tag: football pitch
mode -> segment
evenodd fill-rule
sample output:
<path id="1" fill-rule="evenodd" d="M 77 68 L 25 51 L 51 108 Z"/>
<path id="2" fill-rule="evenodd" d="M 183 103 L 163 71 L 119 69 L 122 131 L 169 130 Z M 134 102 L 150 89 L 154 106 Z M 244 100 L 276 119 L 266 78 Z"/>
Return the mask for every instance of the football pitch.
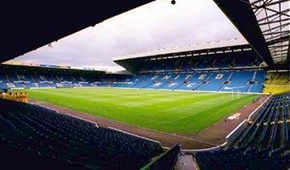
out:
<path id="1" fill-rule="evenodd" d="M 34 99 L 38 101 L 45 102 L 83 112 L 136 126 L 159 131 L 174 133 L 196 133 L 210 126 L 221 119 L 232 114 L 240 108 L 259 97 L 258 95 L 254 95 L 240 94 L 241 95 L 234 94 L 233 99 L 232 98 L 232 94 L 226 93 L 209 93 L 168 91 L 156 90 L 122 89 L 108 88 L 70 88 L 66 89 L 45 89 L 19 90 L 28 92 L 30 99 Z"/>

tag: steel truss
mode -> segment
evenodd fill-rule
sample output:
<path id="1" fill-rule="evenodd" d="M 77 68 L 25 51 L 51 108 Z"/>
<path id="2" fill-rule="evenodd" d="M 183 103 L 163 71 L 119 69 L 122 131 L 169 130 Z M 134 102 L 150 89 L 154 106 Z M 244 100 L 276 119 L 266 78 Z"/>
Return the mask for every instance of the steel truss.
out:
<path id="1" fill-rule="evenodd" d="M 248 0 L 250 1 L 239 0 L 246 3 L 250 2 L 249 6 L 250 5 L 257 19 L 258 26 L 259 26 L 266 41 L 271 54 L 273 59 L 276 64 L 285 64 L 285 62 L 289 61 L 289 54 L 290 46 L 289 42 L 290 34 L 290 0 Z"/>

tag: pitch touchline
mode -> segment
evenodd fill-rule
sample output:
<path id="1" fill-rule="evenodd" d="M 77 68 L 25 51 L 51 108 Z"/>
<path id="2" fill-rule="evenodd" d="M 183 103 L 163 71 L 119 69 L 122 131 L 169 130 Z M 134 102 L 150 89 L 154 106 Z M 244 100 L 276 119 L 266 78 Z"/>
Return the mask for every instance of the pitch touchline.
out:
<path id="1" fill-rule="evenodd" d="M 182 138 L 195 141 L 201 143 L 203 143 L 214 146 L 215 146 L 219 145 L 217 144 L 212 143 L 197 139 L 189 137 L 179 135 L 175 134 L 168 133 L 166 132 L 157 131 L 155 132 L 162 133 L 168 135 L 176 136 Z"/>
<path id="2" fill-rule="evenodd" d="M 136 128 L 139 128 L 150 131 L 157 132 L 157 133 L 161 133 L 171 136 L 175 136 L 189 140 L 195 141 L 196 142 L 203 143 L 213 146 L 218 146 L 218 144 L 216 144 L 208 142 L 201 140 L 196 139 L 189 137 L 179 135 L 175 134 L 168 133 L 166 132 L 158 131 L 150 129 L 138 127 Z M 72 116 L 72 114 L 66 112 L 63 114 L 66 114 Z M 73 115 L 73 117 L 81 118 L 82 119 L 81 117 Z M 45 105 L 45 102 L 39 102 L 39 104 L 44 103 Z M 122 123 L 124 122 L 118 122 L 118 121 L 115 123 Z M 124 123 L 125 124 L 128 125 L 132 126 L 132 125 Z M 48 107 L 46 108 L 53 109 L 49 107 Z M 113 120 L 107 119 L 108 120 L 112 121 Z M 97 122 L 93 122 L 96 124 L 97 124 Z M 93 121 L 88 121 L 91 122 Z M 55 110 L 54 108 L 53 110 Z M 87 120 L 86 118 L 85 120 Z M 114 120 L 113 122 L 115 122 Z"/>

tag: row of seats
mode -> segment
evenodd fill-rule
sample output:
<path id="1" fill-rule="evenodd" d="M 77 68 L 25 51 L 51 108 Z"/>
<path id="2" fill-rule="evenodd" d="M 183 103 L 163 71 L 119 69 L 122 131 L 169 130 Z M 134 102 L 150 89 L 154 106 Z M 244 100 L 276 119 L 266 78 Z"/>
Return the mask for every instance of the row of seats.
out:
<path id="1" fill-rule="evenodd" d="M 94 82 L 100 79 L 96 78 L 85 78 L 81 76 L 77 75 L 71 76 L 63 75 L 59 73 L 48 74 L 34 73 L 19 73 L 7 72 L 3 69 L 1 73 L 0 71 L 0 89 L 15 88 L 49 88 L 54 87 L 52 88 L 59 87 L 64 88 L 64 87 L 68 88 L 75 87 L 89 87 L 93 86 L 92 82 Z"/>
<path id="2" fill-rule="evenodd" d="M 290 141 L 289 137 L 290 133 L 290 93 L 281 94 L 272 96 L 266 104 L 262 108 L 258 110 L 254 119 L 248 122 L 248 125 L 242 133 L 230 147 L 218 151 L 198 152 L 195 156 L 198 163 L 201 169 L 273 169 L 286 169 L 290 168 Z"/>
<path id="3" fill-rule="evenodd" d="M 144 59 L 144 60 L 135 61 L 135 64 L 139 66 L 139 68 L 135 68 L 142 72 L 158 70 L 173 70 L 192 71 L 193 69 L 216 68 L 228 68 L 237 67 L 254 66 L 258 66 L 263 62 L 254 54 L 245 54 L 246 52 L 241 53 L 237 53 L 234 55 L 228 55 L 224 54 L 220 55 L 214 55 L 214 57 L 208 56 L 192 57 L 188 57 L 176 58 L 172 57 L 171 59 L 165 59 L 161 57 L 157 57 L 154 59 L 153 57 L 149 60 Z"/>
<path id="4" fill-rule="evenodd" d="M 264 170 L 286 170 L 290 168 L 290 148 L 289 146 L 275 151 L 270 148 L 264 150 L 260 150 L 255 148 L 250 149 L 240 148 L 236 149 L 234 148 L 230 148 L 226 150 L 217 151 L 209 152 L 200 152 L 196 153 L 195 157 L 198 164 L 201 170 L 233 170 L 231 169 L 238 170 L 246 170 L 244 169 L 254 170 L 259 169 Z"/>
<path id="5" fill-rule="evenodd" d="M 290 93 L 283 93 L 285 94 L 277 95 L 273 96 L 270 101 L 266 106 L 259 110 L 258 116 L 251 122 L 249 126 L 239 138 L 235 145 L 240 146 L 246 146 L 248 145 L 257 147 L 262 149 L 270 147 L 275 148 L 280 148 L 284 146 L 289 144 L 288 133 L 290 133 L 290 122 L 288 122 L 290 119 Z"/>
<path id="6" fill-rule="evenodd" d="M 272 94 L 278 94 L 288 92 L 290 91 L 290 85 L 266 85 L 264 88 L 263 92 L 265 93 Z"/>
<path id="7" fill-rule="evenodd" d="M 58 166 L 59 161 L 64 166 L 94 169 L 139 169 L 148 163 L 150 159 L 160 154 L 162 149 L 159 143 L 153 142 L 130 135 L 114 130 L 95 126 L 95 124 L 65 115 L 58 114 L 54 111 L 38 106 L 10 101 L 0 99 L 0 146 L 7 150 L 14 150 L 19 153 L 26 152 L 33 156 L 25 158 L 28 162 L 32 162 L 34 158 L 41 159 L 47 162 L 56 162 L 51 165 Z M 1 157 L 5 157 L 4 152 L 0 152 Z M 14 158 L 11 162 L 17 162 Z"/>
<path id="8" fill-rule="evenodd" d="M 127 80 L 127 87 L 136 88 L 166 89 L 190 90 L 207 91 L 221 91 L 250 92 L 254 92 L 258 93 L 262 92 L 263 85 L 265 77 L 265 72 L 262 70 L 233 71 L 226 70 L 224 71 L 199 71 L 188 73 L 182 73 L 154 74 L 143 74 L 139 75 Z M 112 83 L 111 87 L 112 86 L 119 87 L 125 87 L 124 83 L 120 85 Z"/>
<path id="9" fill-rule="evenodd" d="M 267 75 L 267 79 L 266 84 L 269 85 L 290 85 L 290 81 L 289 79 L 290 75 L 289 75 L 290 73 L 288 72 L 268 72 Z"/>
<path id="10" fill-rule="evenodd" d="M 14 77 L 15 81 L 7 80 L 6 76 L 2 76 L 3 80 L 0 79 L 0 89 L 13 88 L 48 88 L 52 87 L 61 88 L 84 87 L 112 87 L 135 88 L 167 89 L 176 90 L 174 89 L 183 90 L 215 91 L 218 91 L 253 92 L 260 93 L 262 90 L 265 77 L 265 72 L 262 70 L 245 70 L 241 71 L 224 70 L 222 71 L 200 71 L 180 73 L 171 73 L 149 74 L 142 74 L 129 77 L 120 77 L 112 79 L 110 78 L 105 78 L 98 80 L 80 78 L 76 79 L 69 76 L 40 76 L 33 78 L 28 78 L 29 76 L 18 75 Z"/>
<path id="11" fill-rule="evenodd" d="M 290 91 L 290 77 L 289 72 L 268 72 L 267 74 L 267 78 L 264 90 L 262 91 L 265 93 L 269 93 L 276 94 L 285 92 Z"/>

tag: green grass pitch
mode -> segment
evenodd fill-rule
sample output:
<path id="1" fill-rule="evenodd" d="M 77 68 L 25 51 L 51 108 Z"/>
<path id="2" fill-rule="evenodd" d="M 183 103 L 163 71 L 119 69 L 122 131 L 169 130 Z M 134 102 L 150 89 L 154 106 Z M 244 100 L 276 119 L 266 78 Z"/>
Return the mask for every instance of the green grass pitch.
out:
<path id="1" fill-rule="evenodd" d="M 258 97 L 258 95 L 252 95 L 240 94 L 239 99 L 236 93 L 234 96 L 234 100 L 232 100 L 232 94 L 220 93 L 194 93 L 173 91 L 128 89 L 102 88 L 75 88 L 73 89 L 50 89 L 20 90 L 29 92 L 29 98 L 35 99 L 38 101 L 42 101 L 72 109 L 107 118 L 137 126 L 165 132 L 184 133 L 196 133 L 208 127 L 223 118 L 232 114 L 237 110 L 252 101 Z"/>

